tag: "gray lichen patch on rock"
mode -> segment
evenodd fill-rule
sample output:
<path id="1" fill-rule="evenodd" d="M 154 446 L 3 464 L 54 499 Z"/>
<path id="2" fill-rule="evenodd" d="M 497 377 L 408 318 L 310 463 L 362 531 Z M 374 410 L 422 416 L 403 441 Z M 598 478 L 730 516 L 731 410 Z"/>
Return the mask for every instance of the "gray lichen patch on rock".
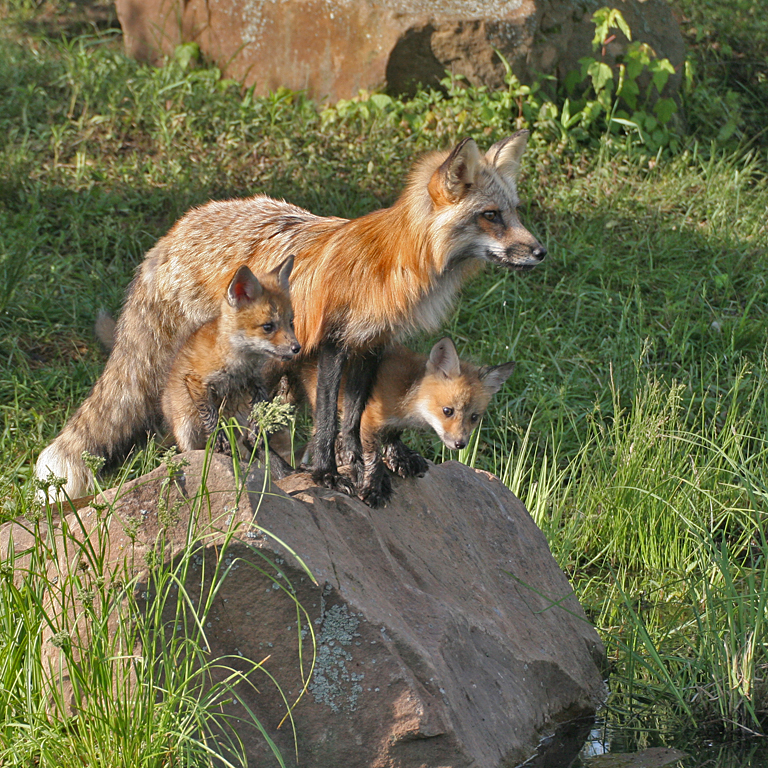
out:
<path id="1" fill-rule="evenodd" d="M 361 621 L 350 612 L 346 605 L 334 605 L 319 618 L 320 631 L 317 637 L 317 653 L 313 678 L 309 688 L 316 701 L 329 706 L 333 712 L 352 712 L 357 708 L 358 698 L 363 690 L 361 682 L 364 678 L 364 673 L 352 673 L 347 665 L 353 661 L 352 651 L 354 639 L 362 636 L 357 631 Z"/>

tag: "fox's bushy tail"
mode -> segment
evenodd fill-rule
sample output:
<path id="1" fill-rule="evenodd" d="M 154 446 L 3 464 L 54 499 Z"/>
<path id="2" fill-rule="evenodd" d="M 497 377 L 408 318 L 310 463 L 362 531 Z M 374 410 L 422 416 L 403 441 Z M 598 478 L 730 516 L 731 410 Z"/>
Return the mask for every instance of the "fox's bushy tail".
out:
<path id="1" fill-rule="evenodd" d="M 110 461 L 118 457 L 143 433 L 156 427 L 160 421 L 160 392 L 179 339 L 185 337 L 184 328 L 190 321 L 179 315 L 178 305 L 162 301 L 140 272 L 132 282 L 124 309 L 115 329 L 114 346 L 102 374 L 85 400 L 53 442 L 42 451 L 36 463 L 35 474 L 42 481 L 52 476 L 68 479 L 62 490 L 72 499 L 85 495 L 93 489 L 94 475 L 83 460 L 84 451 Z M 40 495 L 52 501 L 57 493 L 49 486 Z"/>

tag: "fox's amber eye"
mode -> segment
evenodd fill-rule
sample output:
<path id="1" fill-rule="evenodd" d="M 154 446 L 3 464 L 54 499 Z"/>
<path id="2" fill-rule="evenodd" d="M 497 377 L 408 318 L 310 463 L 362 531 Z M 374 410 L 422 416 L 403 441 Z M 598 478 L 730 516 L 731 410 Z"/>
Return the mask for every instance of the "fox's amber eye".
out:
<path id="1" fill-rule="evenodd" d="M 262 330 L 266 333 L 270 333 L 274 331 L 276 326 L 274 322 L 269 322 L 262 325 Z"/>
<path id="2" fill-rule="evenodd" d="M 496 221 L 500 215 L 498 210 L 489 210 L 483 212 L 482 215 L 487 221 L 492 222 Z"/>
<path id="3" fill-rule="evenodd" d="M 454 409 L 449 407 L 443 407 L 443 412 L 446 417 L 450 417 L 454 414 Z"/>
<path id="4" fill-rule="evenodd" d="M 477 422 L 479 418 L 479 414 L 475 413 L 474 412 L 471 416 L 471 421 L 472 423 L 476 423 Z"/>

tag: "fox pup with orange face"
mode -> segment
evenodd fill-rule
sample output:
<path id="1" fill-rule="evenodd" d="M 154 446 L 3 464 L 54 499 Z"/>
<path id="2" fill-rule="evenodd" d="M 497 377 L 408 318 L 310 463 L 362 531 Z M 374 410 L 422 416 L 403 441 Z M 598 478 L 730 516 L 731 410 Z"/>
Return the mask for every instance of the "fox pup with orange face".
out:
<path id="1" fill-rule="evenodd" d="M 358 495 L 371 506 L 376 507 L 385 503 L 391 495 L 391 484 L 384 465 L 402 477 L 422 476 L 429 466 L 420 455 L 403 444 L 399 438 L 405 428 L 427 429 L 431 427 L 450 450 L 457 450 L 466 447 L 473 432 L 486 410 L 492 397 L 510 376 L 515 364 L 511 362 L 496 366 L 478 368 L 460 359 L 451 338 L 443 338 L 434 345 L 427 358 L 399 345 L 389 348 L 383 355 L 361 420 L 360 433 L 363 450 L 362 478 L 358 478 Z M 307 361 L 301 365 L 299 372 L 303 389 L 314 408 L 318 365 Z"/>
<path id="2" fill-rule="evenodd" d="M 259 281 L 245 264 L 239 267 L 228 286 L 218 317 L 202 326 L 191 335 L 176 354 L 162 396 L 162 411 L 180 449 L 184 451 L 204 448 L 207 440 L 216 428 L 220 416 L 246 422 L 253 402 L 269 399 L 264 379 L 264 365 L 269 360 L 291 361 L 301 349 L 293 330 L 293 315 L 289 295 L 289 277 L 293 264 L 293 255 L 274 270 Z M 291 470 L 290 466 L 273 454 L 272 470 L 281 476 Z M 225 435 L 221 432 L 218 450 L 226 450 Z M 249 424 L 252 432 L 258 425 Z"/>

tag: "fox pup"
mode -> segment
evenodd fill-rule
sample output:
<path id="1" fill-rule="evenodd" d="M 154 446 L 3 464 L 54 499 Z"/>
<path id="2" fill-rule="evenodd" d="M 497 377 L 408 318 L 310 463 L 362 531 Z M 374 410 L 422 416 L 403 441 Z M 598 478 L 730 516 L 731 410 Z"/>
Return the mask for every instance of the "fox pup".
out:
<path id="1" fill-rule="evenodd" d="M 363 450 L 363 468 L 358 490 L 359 497 L 373 507 L 382 506 L 391 496 L 391 483 L 383 465 L 402 477 L 422 476 L 429 466 L 423 458 L 400 441 L 400 435 L 405 428 L 427 429 L 431 427 L 449 450 L 458 450 L 467 446 L 470 436 L 485 412 L 492 397 L 510 376 L 515 366 L 513 362 L 495 366 L 479 368 L 460 360 L 452 340 L 446 337 L 435 343 L 428 356 L 420 355 L 400 345 L 390 347 L 383 355 L 369 397 L 362 415 L 360 431 Z M 318 366 L 309 360 L 298 365 L 302 392 L 314 407 Z"/>
<path id="2" fill-rule="evenodd" d="M 487 261 L 512 270 L 530 270 L 543 260 L 546 250 L 519 221 L 516 181 L 529 132 L 521 131 L 495 144 L 483 155 L 473 140 L 467 138 L 448 152 L 430 154 L 415 165 L 406 188 L 394 205 L 351 220 L 333 217 L 319 217 L 293 205 L 264 196 L 208 203 L 187 213 L 151 248 L 132 282 L 115 334 L 115 345 L 102 374 L 87 399 L 38 459 L 35 474 L 44 480 L 49 472 L 69 479 L 63 490 L 72 497 L 85 493 L 93 480 L 81 457 L 83 450 L 110 459 L 119 455 L 139 434 L 153 427 L 160 414 L 160 396 L 169 366 L 181 339 L 217 315 L 233 269 L 245 263 L 258 275 L 273 269 L 290 254 L 296 254 L 290 292 L 296 316 L 296 336 L 305 352 L 316 354 L 319 367 L 313 475 L 317 483 L 350 491 L 336 470 L 337 402 L 342 373 L 348 368 L 342 435 L 345 456 L 359 461 L 362 451 L 359 434 L 360 420 L 383 346 L 413 330 L 436 330 L 451 309 L 462 284 Z"/>
<path id="3" fill-rule="evenodd" d="M 263 371 L 264 364 L 271 359 L 291 361 L 301 349 L 293 330 L 293 314 L 289 297 L 289 278 L 293 265 L 293 255 L 279 266 L 260 281 L 253 274 L 247 265 L 240 266 L 233 276 L 222 301 L 220 314 L 194 332 L 181 347 L 174 358 L 162 396 L 162 411 L 180 449 L 184 451 L 204 448 L 207 440 L 216 428 L 220 416 L 234 417 L 244 423 L 254 402 L 269 399 Z M 279 477 L 291 471 L 290 466 L 274 453 L 271 468 Z M 229 447 L 221 431 L 216 449 L 226 451 Z M 252 433 L 258 427 L 250 423 Z"/>

